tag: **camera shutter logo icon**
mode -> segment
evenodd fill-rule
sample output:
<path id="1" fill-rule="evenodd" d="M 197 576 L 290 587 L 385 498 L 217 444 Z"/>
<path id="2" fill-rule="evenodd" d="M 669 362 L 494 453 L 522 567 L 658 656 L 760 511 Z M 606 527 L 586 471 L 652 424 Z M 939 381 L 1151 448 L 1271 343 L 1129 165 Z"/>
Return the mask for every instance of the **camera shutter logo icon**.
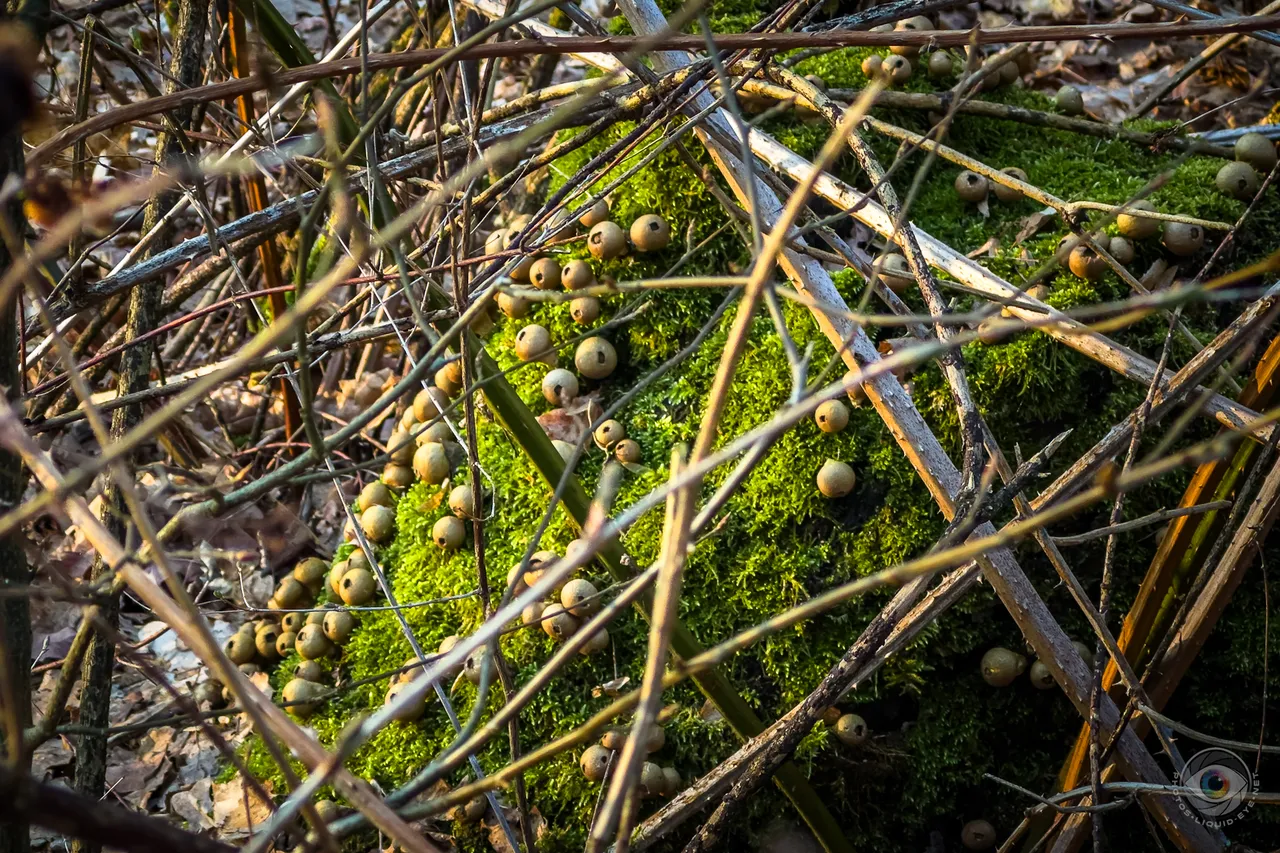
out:
<path id="1" fill-rule="evenodd" d="M 1251 770 L 1236 753 L 1220 748 L 1209 748 L 1193 755 L 1187 762 L 1179 776 L 1179 785 L 1192 790 L 1184 795 L 1184 802 L 1198 813 L 1210 818 L 1222 818 L 1232 815 L 1246 803 L 1246 795 L 1255 788 L 1255 782 Z"/>

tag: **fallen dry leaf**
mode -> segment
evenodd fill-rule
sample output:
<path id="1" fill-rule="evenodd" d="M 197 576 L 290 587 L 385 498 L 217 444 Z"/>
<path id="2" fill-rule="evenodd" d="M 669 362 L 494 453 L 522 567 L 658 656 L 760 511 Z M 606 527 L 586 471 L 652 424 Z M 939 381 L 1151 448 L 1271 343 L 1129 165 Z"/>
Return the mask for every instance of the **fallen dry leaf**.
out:
<path id="1" fill-rule="evenodd" d="M 569 406 L 552 409 L 536 418 L 550 439 L 576 444 L 590 426 L 592 419 L 599 416 L 604 411 L 593 395 L 582 395 Z"/>
<path id="2" fill-rule="evenodd" d="M 74 759 L 74 753 L 71 747 L 63 737 L 59 736 L 46 741 L 33 751 L 31 774 L 35 779 L 46 781 L 50 778 L 52 770 L 70 765 Z"/>
<path id="3" fill-rule="evenodd" d="M 212 829 L 215 825 L 213 820 L 202 808 L 195 794 L 190 791 L 179 791 L 171 796 L 169 800 L 169 813 L 184 820 L 192 830 L 201 831 Z"/>
<path id="4" fill-rule="evenodd" d="M 968 258 L 975 259 L 983 255 L 990 257 L 994 257 L 1000 246 L 1000 242 L 998 237 L 992 236 L 982 245 L 967 254 Z"/>
<path id="5" fill-rule="evenodd" d="M 1014 240 L 1014 246 L 1019 244 L 1038 233 L 1056 220 L 1056 214 L 1050 207 L 1026 217 L 1022 220 L 1022 226 Z"/>
<path id="6" fill-rule="evenodd" d="M 164 631 L 165 623 L 160 621 L 152 621 L 144 624 L 136 632 L 137 639 L 156 637 L 142 649 L 154 656 L 161 669 L 175 681 L 183 681 L 202 669 L 204 665 L 199 658 L 181 639 L 175 631 Z M 236 632 L 236 627 L 225 621 L 216 620 L 210 622 L 210 628 L 216 641 L 220 644 L 224 643 Z"/>
<path id="7" fill-rule="evenodd" d="M 218 772 L 224 759 L 219 752 L 200 731 L 193 726 L 186 734 L 186 739 L 180 742 L 175 740 L 175 746 L 170 749 L 169 756 L 177 768 L 172 785 L 174 790 L 207 784 Z M 240 738 L 235 738 L 232 732 L 224 730 L 223 735 L 230 739 L 233 747 Z M 212 810 L 211 800 L 206 811 Z"/>
<path id="8" fill-rule="evenodd" d="M 594 698 L 599 698 L 600 696 L 605 695 L 615 698 L 620 695 L 622 691 L 630 681 L 630 677 L 624 676 L 609 681 L 597 686 L 592 689 L 592 694 Z"/>
<path id="9" fill-rule="evenodd" d="M 147 811 L 147 805 L 153 793 L 163 784 L 172 768 L 172 764 L 162 750 L 148 752 L 149 758 L 143 758 L 126 748 L 114 746 L 107 757 L 106 788 L 110 795 L 117 798 L 138 811 Z"/>
<path id="10" fill-rule="evenodd" d="M 213 803 L 212 818 L 222 837 L 247 835 L 252 828 L 259 826 L 269 818 L 272 811 L 272 804 L 264 802 L 250 790 L 246 788 L 242 779 L 237 778 L 229 782 L 214 784 L 212 789 Z M 273 793 L 273 788 L 269 780 L 262 783 L 267 793 Z"/>
<path id="11" fill-rule="evenodd" d="M 487 832 L 490 845 L 497 853 L 518 853 L 511 845 L 501 825 L 490 810 L 482 821 L 482 825 Z M 529 818 L 535 841 L 540 841 L 545 834 L 547 823 L 536 807 L 532 807 L 529 811 Z M 518 838 L 521 832 L 519 809 L 504 807 L 503 812 L 511 828 Z"/>

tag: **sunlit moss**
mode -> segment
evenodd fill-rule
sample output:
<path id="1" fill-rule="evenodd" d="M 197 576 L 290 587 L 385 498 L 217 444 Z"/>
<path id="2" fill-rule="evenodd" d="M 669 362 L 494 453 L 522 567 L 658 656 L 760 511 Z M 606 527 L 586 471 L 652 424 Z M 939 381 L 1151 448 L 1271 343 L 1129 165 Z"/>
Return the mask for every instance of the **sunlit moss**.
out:
<path id="1" fill-rule="evenodd" d="M 877 737 L 860 752 L 841 747 L 820 728 L 807 738 L 797 757 L 859 849 L 900 849 L 979 815 L 1011 830 L 1028 804 L 981 780 L 984 772 L 1047 791 L 1080 720 L 1058 690 L 1036 691 L 1024 679 L 1005 691 L 988 688 L 978 677 L 978 659 L 993 644 L 1022 649 L 1020 632 L 987 587 L 979 586 L 841 705 L 865 715 Z M 700 642 L 715 643 L 838 583 L 882 569 L 927 550 L 945 521 L 873 409 L 861 406 L 843 433 L 825 436 L 809 421 L 785 433 L 725 507 L 712 535 L 690 556 L 680 614 Z M 1007 453 L 1028 456 L 1065 428 L 1075 430 L 1053 466 L 1058 471 L 1140 401 L 1144 390 L 1036 332 L 997 346 L 968 345 L 963 352 L 975 400 Z M 1037 184 L 1067 200 L 1122 201 L 1168 171 L 1153 199 L 1161 209 L 1233 222 L 1243 207 L 1212 189 L 1217 162 L 987 119 L 959 116 L 947 142 L 997 167 L 1018 166 Z M 672 224 L 673 244 L 665 251 L 592 266 L 622 282 L 663 274 L 690 248 L 708 240 L 681 268 L 681 275 L 719 274 L 748 264 L 751 255 L 731 228 L 717 202 L 675 152 L 667 150 L 611 198 L 614 218 L 625 226 L 640 214 L 658 212 Z M 724 667 L 733 685 L 769 720 L 807 695 L 875 614 L 889 593 L 874 594 L 762 642 Z M 617 501 L 623 508 L 665 480 L 672 447 L 693 441 L 735 308 L 701 347 L 677 368 L 643 390 L 619 418 L 643 449 L 645 470 L 629 473 Z M 988 218 L 956 199 L 952 186 L 957 167 L 937 161 L 912 209 L 913 222 L 964 253 L 998 241 L 984 264 L 1015 283 L 1046 260 L 1065 230 L 1061 225 L 1018 243 L 1017 236 L 1036 204 L 992 202 Z M 610 402 L 693 338 L 724 293 L 692 288 L 607 298 L 604 318 L 638 307 L 632 320 L 606 334 L 620 349 L 616 375 L 585 387 Z M 541 519 L 550 490 L 530 462 L 482 409 L 479 438 L 481 464 L 494 491 L 493 515 L 484 523 L 489 584 L 500 586 Z M 477 568 L 471 545 L 446 556 L 429 541 L 430 525 L 446 510 L 441 490 L 419 484 L 398 503 L 398 538 L 380 555 L 402 604 L 426 601 L 476 590 Z M 591 689 L 618 676 L 641 677 L 646 626 L 630 612 L 615 627 L 610 651 L 574 662 L 521 712 L 521 741 L 526 750 L 568 732 L 608 702 Z M 1185 717 L 1215 731 L 1235 707 L 1233 679 L 1253 698 L 1261 691 L 1262 620 L 1234 606 L 1208 653 L 1214 669 L 1192 673 L 1201 698 L 1184 704 Z M 771 320 L 763 311 L 754 324 L 720 423 L 722 440 L 766 423 L 788 401 L 792 373 Z M 443 712 L 434 700 L 421 723 L 390 725 L 354 755 L 348 767 L 389 790 L 403 783 L 453 737 Z M 579 850 L 599 790 L 583 780 L 570 753 L 528 772 L 529 797 L 550 825 L 541 850 Z M 678 705 L 660 760 L 689 777 L 710 769 L 736 746 L 726 727 L 700 719 L 701 696 L 684 685 L 664 697 Z M 340 661 L 343 681 L 367 678 L 400 667 L 411 650 L 395 614 L 365 611 Z M 446 635 L 471 631 L 483 617 L 475 597 L 406 610 L 407 625 L 428 652 Z M 932 365 L 912 378 L 916 404 L 956 459 L 960 440 L 950 391 Z M 563 304 L 543 303 L 526 320 L 502 322 L 487 344 L 503 368 L 517 365 L 510 344 L 521 325 L 542 322 L 559 342 L 581 333 Z M 1030 577 L 1069 632 L 1086 637 L 1084 623 L 1043 557 L 1024 545 L 1018 552 Z M 354 690 L 307 721 L 330 744 L 353 712 L 381 704 L 387 684 L 383 681 Z M 1069 309 L 1127 295 L 1112 275 L 1090 285 L 1063 271 L 1054 275 L 1053 305 Z M 527 681 L 554 648 L 542 632 L 519 630 L 502 641 L 517 684 Z M 859 65 L 867 50 L 848 49 L 809 59 L 798 70 L 823 76 L 832 88 L 866 84 Z M 1152 533 L 1126 540 L 1116 565 L 1118 608 L 1127 607 L 1153 549 Z M 1276 202 L 1269 197 L 1225 263 L 1234 263 L 1275 246 Z M 814 489 L 814 475 L 828 456 L 851 463 L 860 481 L 849 498 L 826 502 Z M 798 350 L 813 346 L 812 365 L 826 364 L 834 351 L 803 310 L 788 304 L 783 310 Z M 659 554 L 661 511 L 648 513 L 627 532 L 623 543 L 641 565 Z M 1188 477 L 1179 472 L 1131 495 L 1127 515 L 1175 503 Z M 620 125 L 551 168 L 553 190 L 632 126 Z M 1167 320 L 1153 316 L 1115 337 L 1154 358 L 1164 341 Z M 784 118 L 767 125 L 786 143 L 811 155 L 827 131 Z M 511 374 L 512 384 L 535 413 L 547 410 L 538 388 L 546 367 L 532 364 Z M 1101 548 L 1074 548 L 1068 556 L 1088 588 L 1096 590 Z M 753 802 L 744 834 L 787 807 L 767 788 Z M 577 533 L 558 511 L 540 547 L 561 551 Z M 1205 339 L 1222 322 L 1218 310 L 1192 306 L 1184 318 Z M 1049 107 L 1041 95 L 1009 88 L 990 97 L 1037 108 Z M 604 455 L 592 448 L 578 470 L 589 489 L 594 486 Z M 506 762 L 506 740 L 498 739 L 479 758 L 490 772 Z M 862 280 L 841 272 L 836 283 L 851 301 L 861 296 Z M 884 118 L 921 130 L 926 116 L 886 111 Z M 460 715 L 476 700 L 474 688 L 463 684 L 453 696 Z M 1152 242 L 1139 247 L 1136 274 L 1161 253 Z M 903 193 L 922 158 L 916 155 L 895 183 Z M 251 751 L 256 772 L 274 775 L 260 746 Z M 872 140 L 885 164 L 895 157 L 896 142 Z M 756 9 L 718 4 L 718 22 Z M 1102 509 L 1076 522 L 1080 530 L 1103 523 Z M 847 180 L 861 180 L 849 157 L 837 167 Z M 1182 364 L 1192 350 L 1178 339 L 1172 363 Z M 472 832 L 459 837 L 466 850 L 484 846 Z M 564 248 L 564 258 L 586 256 L 583 243 Z M 707 477 L 706 493 L 724 481 L 723 469 Z M 621 165 L 626 168 L 651 149 L 646 142 Z M 1239 595 L 1260 610 L 1256 588 Z M 561 365 L 572 361 L 572 346 L 560 351 Z M 1197 423 L 1186 439 L 1209 434 Z M 919 72 L 910 87 L 929 88 Z M 1208 252 L 1183 266 L 1190 273 Z M 1235 735 L 1255 733 L 1241 722 Z"/>

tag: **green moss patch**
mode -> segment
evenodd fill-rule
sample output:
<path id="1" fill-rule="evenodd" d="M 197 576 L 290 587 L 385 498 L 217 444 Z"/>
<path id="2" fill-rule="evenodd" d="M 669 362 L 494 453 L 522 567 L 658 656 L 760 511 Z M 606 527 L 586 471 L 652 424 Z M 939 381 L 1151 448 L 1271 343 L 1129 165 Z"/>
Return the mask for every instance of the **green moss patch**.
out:
<path id="1" fill-rule="evenodd" d="M 987 587 L 982 584 L 841 705 L 866 717 L 876 735 L 867 747 L 851 751 L 818 729 L 797 756 L 858 849 L 919 849 L 934 829 L 953 839 L 965 821 L 981 816 L 1010 831 L 1030 803 L 981 780 L 988 772 L 1037 790 L 1049 790 L 1080 722 L 1059 690 L 1037 691 L 1024 679 L 1001 691 L 981 682 L 977 660 L 993 644 L 1022 649 L 1019 631 Z M 874 572 L 926 551 L 944 527 L 943 518 L 873 409 L 855 408 L 846 431 L 826 436 L 809 421 L 786 433 L 726 506 L 716 534 L 699 545 L 689 562 L 680 614 L 700 642 L 715 643 L 840 582 Z M 1067 200 L 1123 201 L 1161 173 L 1170 175 L 1152 197 L 1160 209 L 1233 222 L 1243 207 L 1212 188 L 1219 161 L 1142 150 L 1132 145 L 960 115 L 947 143 L 996 167 L 1019 166 L 1033 182 Z M 1035 332 L 998 346 L 970 345 L 963 351 L 974 396 L 1007 453 L 1017 444 L 1028 456 L 1065 428 L 1075 431 L 1055 462 L 1060 469 L 1140 401 L 1144 390 Z M 765 719 L 776 719 L 811 690 L 888 598 L 878 593 L 769 639 L 724 666 L 730 680 Z M 693 441 L 733 310 L 681 366 L 646 388 L 619 418 L 643 449 L 645 470 L 628 474 L 617 504 L 623 508 L 664 480 L 673 445 Z M 613 218 L 624 225 L 643 213 L 660 213 L 672 224 L 673 242 L 665 251 L 593 266 L 621 281 L 657 276 L 726 222 L 718 204 L 677 155 L 667 151 L 612 198 Z M 1016 235 L 1036 204 L 992 202 L 989 218 L 958 200 L 951 186 L 958 169 L 939 160 L 913 206 L 914 222 L 964 253 L 998 240 L 987 266 L 1016 283 L 1050 256 L 1065 227 L 1017 244 Z M 619 349 L 620 368 L 609 380 L 585 385 L 608 403 L 691 340 L 724 294 L 692 288 L 605 299 L 603 321 L 625 307 L 646 303 L 634 320 L 608 334 Z M 646 625 L 630 612 L 612 628 L 612 649 L 574 662 L 520 714 L 521 740 L 526 750 L 571 731 L 608 702 L 591 690 L 621 675 L 640 682 Z M 428 601 L 477 589 L 477 566 L 471 545 L 447 555 L 429 542 L 430 525 L 446 510 L 441 490 L 419 484 L 399 499 L 397 539 L 380 556 L 401 603 Z M 485 524 L 487 574 L 499 587 L 539 522 L 551 489 L 496 423 L 480 417 L 480 461 L 494 488 L 493 515 Z M 1262 695 L 1262 621 L 1236 604 L 1191 681 L 1200 699 L 1181 704 L 1182 719 L 1216 733 L 1256 737 L 1257 702 L 1240 725 L 1226 725 L 1236 696 Z M 765 423 L 788 398 L 792 372 L 770 318 L 762 311 L 754 325 L 720 426 L 723 439 Z M 575 752 L 528 773 L 529 799 L 549 822 L 542 851 L 580 850 L 599 790 L 578 773 Z M 349 768 L 389 790 L 405 782 L 453 737 L 441 708 L 433 700 L 421 722 L 389 725 L 352 757 Z M 679 705 L 659 759 L 688 778 L 707 771 L 736 748 L 725 726 L 701 718 L 702 697 L 685 685 L 664 697 Z M 366 612 L 338 662 L 343 680 L 358 680 L 396 669 L 411 651 L 394 613 Z M 474 598 L 407 609 L 407 622 L 425 649 L 480 624 L 481 604 Z M 911 392 L 925 417 L 953 453 L 960 443 L 950 392 L 932 365 L 912 377 Z M 525 322 L 543 323 L 559 341 L 581 333 L 563 304 L 536 305 L 528 320 L 502 322 L 487 344 L 502 367 L 515 366 L 511 340 Z M 307 721 L 328 744 L 354 713 L 381 705 L 384 681 L 350 691 Z M 1083 638 L 1085 625 L 1041 555 L 1023 546 L 1023 566 L 1066 628 Z M 552 642 L 540 631 L 518 630 L 502 641 L 517 682 L 526 681 L 552 653 Z M 696 253 L 680 274 L 723 274 L 750 254 L 729 228 Z M 1122 297 L 1122 285 L 1111 277 L 1090 285 L 1061 270 L 1050 302 L 1065 309 Z M 1116 568 L 1119 604 L 1126 607 L 1153 551 L 1153 533 L 1125 538 Z M 843 50 L 806 60 L 797 70 L 822 75 L 832 87 L 862 86 L 862 50 Z M 1270 196 L 1223 263 L 1236 264 L 1275 245 L 1276 201 Z M 858 472 L 858 486 L 849 497 L 831 502 L 818 495 L 813 478 L 826 458 L 844 459 Z M 1132 495 L 1127 516 L 1175 504 L 1188 477 L 1178 472 Z M 623 543 L 641 565 L 658 556 L 661 512 L 649 513 L 628 532 Z M 822 366 L 834 352 L 805 312 L 786 306 L 790 334 Z M 630 127 L 621 125 L 552 166 L 553 189 Z M 1156 357 L 1167 322 L 1154 316 L 1115 336 L 1126 345 Z M 767 127 L 803 153 L 813 153 L 827 132 L 783 118 Z M 512 373 L 511 382 L 535 413 L 547 410 L 538 389 L 545 367 L 535 364 Z M 735 844 L 787 808 L 779 795 L 765 788 Z M 1234 309 L 1191 306 L 1184 318 L 1206 341 Z M 1101 544 L 1068 554 L 1087 587 L 1096 591 Z M 566 516 L 558 512 L 540 547 L 560 551 L 577 534 Z M 989 97 L 1043 109 L 1045 97 L 1009 88 Z M 490 771 L 504 765 L 508 746 L 499 738 L 479 758 Z M 593 449 L 578 469 L 590 490 L 605 458 Z M 883 118 L 920 131 L 926 116 L 886 111 Z M 468 714 L 476 692 L 466 683 L 453 696 L 460 715 Z M 837 278 L 848 299 L 858 299 L 863 283 L 847 272 Z M 1162 250 L 1143 244 L 1132 269 L 1139 275 Z M 736 21 L 756 8 L 718 5 L 719 21 Z M 1058 532 L 1102 526 L 1104 507 Z M 259 746 L 251 752 L 256 772 L 273 775 Z M 896 143 L 874 141 L 885 164 L 895 157 Z M 847 156 L 839 173 L 866 186 Z M 905 195 L 918 155 L 895 183 Z M 1172 361 L 1183 364 L 1191 350 L 1179 340 Z M 578 242 L 563 250 L 563 259 L 586 256 Z M 707 495 L 728 473 L 720 470 L 707 480 Z M 602 571 L 586 572 L 601 587 L 609 582 Z M 1256 589 L 1238 597 L 1261 607 Z M 1259 827 L 1276 816 L 1259 807 Z M 1202 422 L 1184 440 L 1208 434 Z M 1207 252 L 1182 266 L 1191 273 Z M 919 72 L 910 87 L 930 87 Z"/>

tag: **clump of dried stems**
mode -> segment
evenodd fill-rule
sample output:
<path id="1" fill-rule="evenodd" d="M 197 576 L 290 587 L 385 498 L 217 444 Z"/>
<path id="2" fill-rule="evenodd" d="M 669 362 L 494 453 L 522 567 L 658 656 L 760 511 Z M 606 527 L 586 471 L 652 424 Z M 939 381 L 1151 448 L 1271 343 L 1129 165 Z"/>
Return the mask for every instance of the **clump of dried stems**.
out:
<path id="1" fill-rule="evenodd" d="M 709 811 L 685 849 L 715 850 L 752 794 L 774 777 L 828 851 L 854 849 L 789 758 L 826 709 L 912 640 L 981 578 L 991 585 L 1088 727 L 1085 783 L 1057 797 L 1026 792 L 1052 813 L 1057 845 L 1083 840 L 1108 808 L 1142 809 L 1179 850 L 1220 850 L 1224 841 L 1178 807 L 1172 782 L 1141 734 L 1174 760 L 1176 723 L 1158 710 L 1206 636 L 1271 524 L 1280 494 L 1275 410 L 1261 412 L 1233 381 L 1275 316 L 1278 290 L 1235 287 L 1274 270 L 1270 263 L 1223 276 L 1217 253 L 1189 283 L 1152 292 L 1078 225 L 1083 208 L 947 146 L 946 130 L 955 115 L 975 114 L 1220 156 L 1213 145 L 981 101 L 982 80 L 1032 43 L 1105 38 L 1269 38 L 1275 18 L 1199 16 L 1170 23 L 1011 27 L 1003 30 L 870 32 L 870 28 L 953 5 L 945 0 L 894 0 L 819 29 L 810 25 L 818 3 L 789 0 L 745 35 L 712 35 L 696 0 L 666 20 L 651 0 L 618 0 L 635 36 L 611 37 L 573 6 L 577 36 L 543 23 L 551 1 L 517 7 L 484 0 L 411 7 L 423 22 L 443 13 L 454 30 L 447 46 L 372 54 L 369 28 L 395 4 L 373 4 L 322 60 L 270 72 L 254 67 L 243 39 L 261 4 L 182 1 L 172 25 L 171 60 L 147 98 L 102 109 L 89 98 L 98 54 L 144 61 L 101 24 L 102 1 L 82 15 L 25 10 L 38 33 L 74 25 L 84 45 L 79 104 L 58 133 L 30 148 L 14 123 L 4 135 L 0 371 L 10 402 L 1 411 L 6 651 L 0 671 L 7 762 L 0 771 L 7 850 L 22 846 L 26 820 L 59 829 L 85 848 L 231 850 L 231 845 L 100 804 L 106 735 L 82 737 L 75 794 L 30 779 L 23 758 L 55 733 L 74 678 L 82 676 L 81 723 L 105 727 L 118 597 L 127 590 L 197 653 L 270 747 L 293 788 L 243 846 L 258 852 L 304 821 L 309 846 L 328 850 L 366 824 L 408 851 L 439 849 L 412 822 L 518 783 L 523 771 L 590 739 L 628 713 L 636 734 L 660 717 L 664 688 L 693 678 L 726 713 L 738 700 L 715 667 L 766 637 L 884 586 L 898 591 L 806 699 L 781 718 L 750 731 L 738 752 L 642 821 L 636 795 L 645 749 L 634 735 L 616 757 L 589 835 L 588 851 L 644 849 Z M 483 519 L 474 520 L 485 623 L 443 655 L 426 654 L 402 624 L 423 665 L 393 703 L 357 721 L 327 750 L 228 660 L 167 552 L 192 526 L 301 483 L 351 479 L 348 448 L 377 439 L 377 427 L 448 359 L 461 359 L 464 393 L 455 407 L 475 484 L 481 477 L 474 428 L 482 397 L 554 486 L 547 517 L 561 502 L 581 526 L 585 547 L 547 566 L 536 583 L 501 594 L 484 568 Z M 624 118 L 638 121 L 630 140 L 705 147 L 718 171 L 704 177 L 752 248 L 753 264 L 741 277 L 657 279 L 599 285 L 598 293 L 720 287 L 733 318 L 694 446 L 673 453 L 668 481 L 621 512 L 587 496 L 470 331 L 502 293 L 552 298 L 511 285 L 505 276 L 521 257 L 572 235 L 569 223 L 595 200 L 578 191 L 619 178 L 619 147 L 534 209 L 512 250 L 477 252 L 477 230 L 525 187 L 521 177 L 569 148 L 547 143 L 560 128 L 587 125 L 578 146 Z M 950 523 L 933 549 L 892 569 L 824 591 L 759 625 L 700 649 L 677 622 L 684 560 L 730 496 L 785 431 L 854 389 L 864 393 Z M 1040 202 L 1098 253 L 1133 291 L 1133 298 L 1072 316 L 1049 306 L 913 225 L 903 162 L 881 164 L 866 138 L 877 133 L 958 164 Z M 619 583 L 595 618 L 526 685 L 499 672 L 508 701 L 492 719 L 459 720 L 457 740 L 421 771 L 417 792 L 467 762 L 476 780 L 425 802 L 406 791 L 387 796 L 343 768 L 343 759 L 406 707 L 433 691 L 478 649 L 490 648 L 519 614 L 594 558 L 615 568 Z M 1147 389 L 1141 404 L 1046 487 L 1029 490 L 1060 443 L 1013 465 L 976 408 L 959 352 L 982 334 L 1042 333 Z M 1105 537 L 1108 566 L 1125 531 L 1230 506 L 1230 518 L 1202 573 L 1146 672 L 1130 666 L 1112 617 L 1107 571 L 1099 600 L 1076 579 L 1063 548 Z M 638 600 L 651 616 L 643 680 L 578 730 L 483 776 L 474 758 L 591 636 Z M 172 438 L 175 417 L 219 389 L 265 370 L 265 395 L 241 485 L 209 494 L 156 525 L 130 465 L 139 449 Z M 82 624 L 50 706 L 29 713 L 28 569 L 19 537 L 44 515 L 74 524 L 98 556 L 87 584 L 52 576 L 62 594 L 84 602 Z M 944 97 L 887 91 L 827 92 L 790 70 L 783 53 L 854 45 L 975 47 L 962 81 Z M 768 422 L 737 436 L 719 424 L 752 325 L 766 305 L 797 372 L 793 396 Z M 817 198 L 898 246 L 929 313 L 915 316 L 882 284 L 883 314 L 847 304 L 830 280 L 833 262 L 869 275 L 872 258 L 811 215 Z M 1258 443 L 1261 457 L 1234 505 L 1207 500 L 1140 519 L 1123 519 L 1125 493 L 1170 471 L 1228 460 L 1243 443 Z M 347 424 L 316 416 L 313 374 L 390 342 L 406 347 L 409 369 Z M 158 128 L 152 177 L 81 196 L 88 140 L 126 124 Z M 1025 575 L 1012 546 L 1026 539 L 1042 548 L 1087 620 L 1101 653 L 1096 669 L 1086 663 Z M 830 125 L 829 141 L 810 163 L 746 120 L 738 104 L 748 97 L 795 101 Z M 961 458 L 951 459 L 897 378 L 904 368 L 938 362 L 963 429 Z M 499 62 L 524 55 L 545 70 L 569 54 L 604 72 L 596 78 L 535 88 L 498 107 L 483 101 Z M 1237 318 L 1176 371 L 1165 365 L 1183 305 L 1208 298 L 1243 302 Z M 70 153 L 74 196 L 36 237 L 26 238 L 19 199 L 39 173 Z M 778 296 L 805 305 L 840 356 L 814 383 L 776 308 Z M 385 113 L 425 81 L 433 130 L 407 150 L 382 130 Z M 617 543 L 632 522 L 665 505 L 662 557 L 651 567 L 635 566 Z M 138 232 L 137 244 L 115 268 L 87 282 L 83 264 L 103 223 Z M 1107 333 L 1155 313 L 1169 318 L 1164 356 L 1154 362 L 1114 342 Z M 99 452 L 70 466 L 54 461 L 45 442 L 85 421 Z M 384 107 L 363 116 L 342 101 L 383 70 L 400 69 Z M 308 236 L 326 221 L 347 236 L 326 272 L 310 275 Z M 929 135 L 913 134 L 868 114 L 874 103 L 941 114 Z M 1082 536 L 1053 537 L 1050 526 L 1099 504 L 1112 506 L 1110 526 Z M 228 27 L 237 61 L 222 78 L 206 75 L 212 20 Z M 357 812 L 327 825 L 312 801 L 321 785 L 335 785 Z M 273 120 L 314 115 L 307 146 L 274 144 Z M 905 327 L 915 342 L 882 356 L 866 333 L 874 325 Z M 1212 440 L 1170 449 L 1194 416 L 1215 419 L 1224 430 Z M 862 193 L 827 171 L 847 149 L 873 186 Z M 274 235 L 296 230 L 304 236 L 290 278 Z M 175 241 L 173 224 L 192 209 L 205 225 L 202 235 Z M 525 816 L 504 830 L 512 849 L 535 850 Z M 219 737 L 207 714 L 175 689 L 176 709 Z M 1174 423 L 1155 454 L 1139 455 L 1141 438 L 1164 420 Z M 123 311 L 128 322 L 103 344 L 96 318 Z M 1225 247 L 1249 214 L 1235 224 L 1162 217 L 1217 229 Z M 953 312 L 947 290 L 979 298 L 976 312 Z M 210 195 L 241 186 L 239 216 Z M 708 496 L 703 478 L 726 465 L 733 473 Z M 261 429 L 272 401 L 284 412 L 283 429 Z M 354 284 L 358 294 L 333 313 L 332 294 Z M 214 321 L 234 316 L 242 334 L 227 336 Z M 254 116 L 253 94 L 270 92 L 268 112 Z M 266 159 L 289 181 L 263 180 Z M 309 770 L 304 781 L 290 771 L 290 754 Z M 243 277 L 257 257 L 260 287 Z M 425 194 L 402 206 L 406 184 Z M 68 269 L 50 290 L 47 269 Z M 717 311 L 691 349 L 725 316 Z M 980 45 L 1001 48 L 984 65 Z"/>

